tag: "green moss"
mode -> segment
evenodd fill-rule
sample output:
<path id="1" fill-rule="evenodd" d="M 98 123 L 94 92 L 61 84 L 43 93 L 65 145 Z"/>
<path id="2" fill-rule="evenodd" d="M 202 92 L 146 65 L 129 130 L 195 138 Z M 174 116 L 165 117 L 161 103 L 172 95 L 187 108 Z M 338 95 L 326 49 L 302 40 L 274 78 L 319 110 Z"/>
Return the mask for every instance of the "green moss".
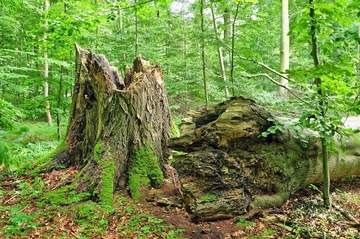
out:
<path id="1" fill-rule="evenodd" d="M 257 196 L 253 202 L 251 203 L 251 207 L 254 208 L 269 208 L 274 206 L 279 207 L 284 204 L 285 201 L 289 198 L 290 194 L 289 192 L 279 192 L 279 193 L 272 195 L 267 195 Z"/>
<path id="2" fill-rule="evenodd" d="M 53 205 L 70 205 L 70 204 L 86 200 L 90 198 L 90 194 L 87 192 L 78 193 L 71 184 L 70 186 L 66 186 L 46 193 L 45 194 L 42 198 L 42 200 L 49 203 Z"/>
<path id="3" fill-rule="evenodd" d="M 107 148 L 106 152 L 106 156 L 104 157 L 105 152 L 102 141 L 100 141 L 95 145 L 94 150 L 94 160 L 101 165 L 103 170 L 102 174 L 101 185 L 99 195 L 100 202 L 104 204 L 105 205 L 112 206 L 113 202 L 114 181 L 115 163 L 112 156 L 110 147 Z"/>
<path id="4" fill-rule="evenodd" d="M 140 174 L 132 173 L 129 177 L 129 186 L 132 198 L 136 201 L 139 201 L 142 195 L 141 194 L 140 185 L 143 184 L 148 185 L 150 181 L 146 178 L 142 179 L 141 175 Z M 146 179 L 147 181 L 147 182 L 145 181 Z"/>
<path id="5" fill-rule="evenodd" d="M 206 202 L 210 202 L 215 200 L 219 197 L 217 195 L 212 193 L 208 193 L 208 194 L 203 195 L 201 198 L 202 201 Z"/>
<path id="6" fill-rule="evenodd" d="M 103 168 L 103 172 L 101 189 L 100 196 L 100 202 L 101 202 L 106 205 L 111 206 L 113 205 L 113 197 L 114 185 L 114 181 L 115 163 L 111 156 L 102 163 Z"/>
<path id="7" fill-rule="evenodd" d="M 174 138 L 180 137 L 180 133 L 179 129 L 174 121 L 172 121 L 171 128 L 171 137 Z"/>
<path id="8" fill-rule="evenodd" d="M 164 177 L 158 163 L 158 160 L 154 153 L 151 149 L 147 147 L 143 147 L 138 151 L 136 152 L 136 156 L 132 163 L 130 172 L 129 177 L 129 184 L 130 192 L 134 200 L 138 201 L 142 198 L 141 187 L 147 187 L 153 184 L 153 186 L 162 184 L 164 181 Z"/>
<path id="9" fill-rule="evenodd" d="M 94 150 L 94 159 L 98 164 L 101 160 L 102 156 L 104 152 L 104 149 L 102 145 L 102 141 L 100 141 L 95 145 Z"/>

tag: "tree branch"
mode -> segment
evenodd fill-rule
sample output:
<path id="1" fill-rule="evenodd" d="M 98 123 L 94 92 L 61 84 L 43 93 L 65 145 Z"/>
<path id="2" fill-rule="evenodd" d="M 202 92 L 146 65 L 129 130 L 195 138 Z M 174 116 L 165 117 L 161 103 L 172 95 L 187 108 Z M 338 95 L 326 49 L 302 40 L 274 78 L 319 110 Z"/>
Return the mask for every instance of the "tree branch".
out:
<path id="1" fill-rule="evenodd" d="M 291 88 L 285 85 L 280 83 L 267 74 L 265 73 L 258 73 L 260 74 L 255 74 L 251 75 L 247 74 L 241 74 L 245 77 L 250 78 L 258 77 L 262 76 L 267 78 L 272 82 L 277 85 L 285 89 L 297 99 L 302 102 L 306 104 L 310 105 L 310 104 L 302 99 L 297 95 L 293 92 Z"/>
<path id="2" fill-rule="evenodd" d="M 291 82 L 295 82 L 294 80 L 289 78 L 285 75 L 279 72 L 265 64 L 261 62 L 255 61 L 257 60 L 247 58 L 240 55 L 235 51 L 234 52 L 239 58 L 240 59 L 247 61 L 252 62 L 260 66 L 277 75 L 286 79 Z M 225 46 L 227 49 L 231 49 L 230 47 L 225 45 Z"/>

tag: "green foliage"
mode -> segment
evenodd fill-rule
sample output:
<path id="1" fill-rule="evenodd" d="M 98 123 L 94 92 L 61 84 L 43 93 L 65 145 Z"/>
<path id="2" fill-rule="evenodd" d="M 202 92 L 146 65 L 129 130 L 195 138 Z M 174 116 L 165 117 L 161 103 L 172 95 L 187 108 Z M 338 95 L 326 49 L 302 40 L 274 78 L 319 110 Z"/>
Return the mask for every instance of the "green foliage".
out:
<path id="1" fill-rule="evenodd" d="M 151 148 L 144 147 L 136 152 L 136 156 L 132 163 L 129 175 L 129 186 L 130 192 L 132 196 L 135 201 L 139 201 L 142 196 L 141 191 L 141 187 L 147 187 L 151 185 L 155 186 L 164 183 L 164 177 L 158 163 L 158 160 Z"/>
<path id="2" fill-rule="evenodd" d="M 25 201 L 26 200 L 29 200 L 30 197 L 31 199 L 40 197 L 45 190 L 46 192 L 46 187 L 44 182 L 43 181 L 40 177 L 36 177 L 31 184 L 28 182 L 22 182 L 18 184 L 19 195 L 23 197 Z"/>
<path id="3" fill-rule="evenodd" d="M 261 137 L 259 136 L 263 137 L 267 137 L 270 134 L 276 134 L 279 130 L 279 132 L 284 133 L 285 131 L 285 130 L 284 126 L 280 124 L 275 124 L 277 125 L 270 126 L 267 130 L 267 131 L 262 132 L 261 135 L 258 136 Z M 274 122 L 275 120 L 271 118 L 266 119 L 271 122 Z"/>
<path id="4" fill-rule="evenodd" d="M 208 194 L 206 194 L 201 197 L 201 200 L 205 202 L 210 202 L 216 200 L 218 196 L 216 194 L 210 193 Z"/>
<path id="5" fill-rule="evenodd" d="M 243 218 L 240 218 L 236 223 L 237 227 L 238 226 L 250 227 L 255 226 L 255 223 L 247 220 Z"/>
<path id="6" fill-rule="evenodd" d="M 13 128 L 14 124 L 15 121 L 22 116 L 21 112 L 17 109 L 10 103 L 0 98 L 0 130 L 3 129 L 5 129 L 4 130 Z"/>
<path id="7" fill-rule="evenodd" d="M 44 156 L 48 154 L 48 152 L 54 150 L 59 145 L 59 141 L 57 139 L 57 130 L 56 126 L 50 126 L 45 123 L 15 123 L 12 129 L 7 131 L 0 131 L 0 155 L 4 156 L 0 158 L 0 165 L 3 163 L 7 171 L 15 171 L 19 172 L 24 169 L 34 167 L 35 162 L 40 164 L 40 159 L 44 159 Z M 66 123 L 60 124 L 66 129 Z"/>
<path id="8" fill-rule="evenodd" d="M 51 191 L 45 193 L 41 198 L 41 200 L 51 204 L 52 205 L 68 205 L 86 200 L 90 198 L 90 194 L 87 192 L 83 192 L 79 193 L 76 191 L 72 185 L 68 186 L 65 186 L 61 188 Z"/>
<path id="9" fill-rule="evenodd" d="M 16 166 L 18 163 L 19 162 L 15 159 L 11 158 L 8 145 L 1 139 L 0 140 L 0 166 L 3 165 L 4 165 L 6 171 L 10 171 L 10 167 L 12 166 Z"/>
<path id="10" fill-rule="evenodd" d="M 312 189 L 317 192 L 321 195 L 322 193 L 320 189 L 315 185 L 314 184 L 310 184 L 309 187 L 311 189 Z"/>
<path id="11" fill-rule="evenodd" d="M 164 224 L 164 220 L 162 219 L 157 218 L 152 215 L 142 213 L 132 216 L 128 222 L 128 226 L 126 230 L 129 231 L 133 231 L 136 233 L 137 237 L 143 239 L 147 238 L 152 235 L 161 235 L 166 236 L 167 239 L 178 239 L 182 238 L 178 235 L 185 230 L 182 229 L 172 230 L 170 232 L 166 232 L 166 231 L 169 227 L 170 226 Z"/>
<path id="12" fill-rule="evenodd" d="M 17 207 L 0 208 L 0 212 L 3 211 L 8 211 L 9 215 L 9 219 L 6 224 L 1 230 L 0 228 L 0 233 L 4 233 L 7 237 L 17 236 L 21 236 L 24 237 L 30 229 L 34 229 L 38 227 L 37 226 L 36 219 L 38 218 L 38 214 L 32 215 L 27 214 L 22 211 L 23 209 L 19 206 L 15 206 Z"/>
<path id="13" fill-rule="evenodd" d="M 89 237 L 91 237 L 95 231 L 98 234 L 104 234 L 108 225 L 108 221 L 106 218 L 113 213 L 113 210 L 108 210 L 108 208 L 93 202 L 85 202 L 87 203 L 82 203 L 78 205 L 76 209 L 76 213 L 75 222 L 82 227 L 78 230 Z"/>
<path id="14" fill-rule="evenodd" d="M 4 137 L 7 133 L 6 129 L 7 130 L 13 129 L 15 120 L 19 118 L 21 115 L 20 111 L 13 106 L 11 104 L 0 98 L 0 166 L 4 165 L 6 171 L 10 171 L 12 166 L 16 166 L 18 165 L 18 161 L 16 158 L 12 158 L 10 152 L 11 148 L 10 148 L 9 144 L 4 141 Z"/>

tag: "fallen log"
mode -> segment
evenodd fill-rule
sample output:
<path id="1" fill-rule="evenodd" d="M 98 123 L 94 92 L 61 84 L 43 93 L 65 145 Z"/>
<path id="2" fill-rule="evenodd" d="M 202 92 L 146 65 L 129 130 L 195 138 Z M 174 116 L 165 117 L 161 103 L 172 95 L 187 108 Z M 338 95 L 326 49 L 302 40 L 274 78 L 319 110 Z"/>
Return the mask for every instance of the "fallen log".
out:
<path id="1" fill-rule="evenodd" d="M 270 134 L 266 137 L 260 137 L 261 133 L 265 131 L 277 122 L 267 120 L 274 117 L 271 113 L 259 106 L 252 100 L 241 97 L 236 97 L 227 101 L 209 108 L 200 108 L 189 112 L 189 117 L 185 119 L 181 125 L 182 133 L 179 138 L 173 138 L 168 142 L 171 149 L 184 152 L 174 155 L 174 165 L 178 173 L 186 209 L 191 215 L 194 221 L 209 221 L 221 219 L 226 219 L 245 214 L 254 208 L 267 208 L 282 205 L 292 193 L 305 186 L 322 181 L 321 147 L 314 136 L 305 148 L 299 140 L 295 138 L 289 129 L 282 133 Z M 360 146 L 353 140 L 345 143 L 346 154 L 339 152 L 330 156 L 329 163 L 331 178 L 333 179 L 348 175 L 355 175 L 360 174 Z"/>

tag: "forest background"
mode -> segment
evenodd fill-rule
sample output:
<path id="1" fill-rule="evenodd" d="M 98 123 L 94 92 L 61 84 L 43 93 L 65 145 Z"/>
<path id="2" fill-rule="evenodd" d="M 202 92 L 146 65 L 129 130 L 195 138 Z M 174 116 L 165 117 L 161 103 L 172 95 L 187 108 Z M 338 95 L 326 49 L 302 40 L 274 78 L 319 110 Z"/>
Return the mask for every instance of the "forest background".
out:
<path id="1" fill-rule="evenodd" d="M 266 106 L 284 106 L 284 102 L 290 101 L 273 81 L 280 81 L 278 73 L 286 73 L 280 67 L 281 43 L 281 1 L 143 1 L 17 1 L 1 0 L 0 21 L 0 71 L 1 99 L 0 119 L 3 136 L 17 121 L 49 122 L 56 121 L 58 140 L 65 134 L 74 80 L 74 42 L 97 53 L 104 54 L 114 66 L 118 67 L 120 74 L 131 64 L 135 56 L 139 54 L 152 63 L 160 63 L 163 69 L 171 107 L 176 123 L 192 107 L 217 103 L 236 95 L 249 97 Z M 330 96 L 333 111 L 343 117 L 350 111 L 357 111 L 359 54 L 359 1 L 336 0 L 317 3 L 316 27 L 321 67 L 314 67 L 312 55 L 310 26 L 314 25 L 309 14 L 309 4 L 305 1 L 288 1 L 290 27 L 289 36 L 291 44 L 289 52 L 290 67 L 286 72 L 291 80 L 289 88 L 298 96 L 314 102 L 317 91 L 313 85 L 315 77 L 321 76 L 325 82 L 326 94 Z M 24 147 L 6 141 L 2 137 L 0 144 L 2 157 L 10 149 L 12 158 L 23 162 L 29 160 L 35 152 L 44 151 L 56 146 L 57 142 L 47 141 L 40 144 L 34 140 Z M 291 106 L 287 105 L 287 109 L 305 111 L 311 115 L 316 108 L 290 98 Z M 18 133 L 22 133 L 32 127 L 22 127 Z"/>
<path id="2" fill-rule="evenodd" d="M 66 133 L 74 83 L 75 55 L 74 43 L 106 56 L 122 75 L 126 66 L 132 65 L 133 59 L 139 54 L 152 63 L 159 63 L 162 67 L 174 121 L 178 124 L 190 108 L 217 103 L 238 95 L 250 97 L 277 115 L 302 118 L 302 126 L 316 130 L 324 138 L 332 137 L 341 125 L 341 118 L 360 113 L 359 95 L 360 39 L 359 17 L 360 1 L 335 0 L 323 1 L 245 1 L 173 1 L 167 0 L 151 1 L 99 1 L 0 0 L 0 141 L 0 162 L 10 171 L 18 165 L 31 165 L 33 161 L 57 146 Z M 282 20 L 284 3 L 288 4 L 289 31 L 287 35 L 290 41 L 289 66 L 284 68 Z M 314 125 L 310 118 L 320 119 L 326 107 L 326 119 Z M 318 63 L 314 62 L 314 37 Z M 316 11 L 315 17 L 310 14 L 310 3 Z M 341 131 L 345 136 L 351 132 Z M 317 78 L 323 80 L 319 86 Z"/>

